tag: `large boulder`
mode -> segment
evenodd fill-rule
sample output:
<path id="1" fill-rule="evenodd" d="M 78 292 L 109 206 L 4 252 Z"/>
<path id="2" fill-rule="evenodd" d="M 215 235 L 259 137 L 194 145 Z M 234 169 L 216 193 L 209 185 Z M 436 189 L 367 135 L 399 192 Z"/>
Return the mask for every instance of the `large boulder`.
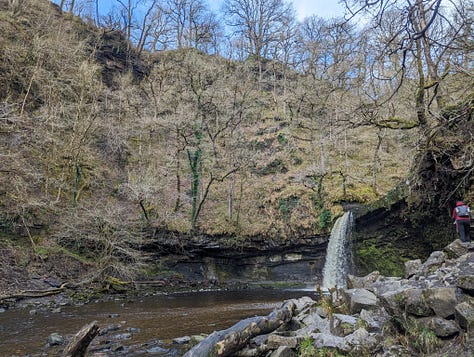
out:
<path id="1" fill-rule="evenodd" d="M 433 252 L 432 252 L 429 258 L 422 264 L 421 269 L 423 271 L 426 273 L 431 273 L 442 266 L 446 258 L 446 254 L 444 252 L 440 251 L 435 251 Z"/>
<path id="2" fill-rule="evenodd" d="M 474 249 L 474 243 L 463 243 L 461 240 L 457 239 L 444 248 L 444 252 L 446 253 L 447 257 L 451 259 L 455 259 L 460 257 L 465 254 Z"/>
<path id="3" fill-rule="evenodd" d="M 433 310 L 426 301 L 424 294 L 424 289 L 413 288 L 415 289 L 407 289 L 402 293 L 403 297 L 402 303 L 405 311 L 410 314 L 417 316 L 430 316 L 434 314 Z"/>
<path id="4" fill-rule="evenodd" d="M 305 325 L 304 329 L 306 333 L 307 334 L 315 332 L 329 333 L 330 331 L 330 326 L 329 319 L 319 316 L 319 314 L 315 313 L 313 314 L 306 315 L 300 320 L 303 325 Z M 298 332 L 303 334 L 305 334 L 302 332 Z M 297 330 L 300 331 L 302 330 Z"/>
<path id="5" fill-rule="evenodd" d="M 371 310 L 377 308 L 377 299 L 376 295 L 369 291 L 365 289 L 355 288 L 357 289 L 350 289 L 344 290 L 343 295 L 344 295 L 344 299 L 348 307 L 351 314 L 359 313 L 363 309 Z"/>
<path id="6" fill-rule="evenodd" d="M 474 296 L 474 275 L 459 275 L 456 281 L 456 285 L 463 290 L 463 291 L 471 296 Z"/>
<path id="7" fill-rule="evenodd" d="M 374 334 L 371 334 L 363 328 L 359 328 L 350 335 L 345 337 L 345 341 L 348 345 L 352 347 L 351 350 L 350 355 L 356 356 L 359 355 L 366 355 L 367 351 L 373 351 L 376 347 L 378 345 L 378 341 Z"/>
<path id="8" fill-rule="evenodd" d="M 340 351 L 348 353 L 351 349 L 351 346 L 346 342 L 345 338 L 329 334 L 321 333 L 311 334 L 311 338 L 313 339 L 313 345 L 317 348 L 329 348 L 336 349 Z"/>
<path id="9" fill-rule="evenodd" d="M 298 299 L 293 299 L 293 300 L 295 304 L 295 314 L 306 312 L 317 304 L 313 299 L 307 296 L 305 296 Z"/>
<path id="10" fill-rule="evenodd" d="M 368 289 L 378 296 L 383 294 L 387 292 L 401 291 L 407 288 L 407 280 L 396 277 L 381 277 L 380 279 L 373 283 L 371 289 Z"/>
<path id="11" fill-rule="evenodd" d="M 358 320 L 356 317 L 348 315 L 338 314 L 333 314 L 333 321 L 331 325 L 331 333 L 334 335 L 343 337 L 353 333 L 356 329 L 357 324 Z"/>
<path id="12" fill-rule="evenodd" d="M 433 311 L 437 316 L 444 318 L 448 318 L 454 316 L 455 311 L 455 307 L 457 304 L 456 291 L 456 287 L 448 287 L 446 288 L 437 288 L 425 289 L 423 293 L 426 303 Z"/>
<path id="13" fill-rule="evenodd" d="M 402 313 L 401 304 L 403 303 L 404 299 L 403 292 L 395 291 L 390 291 L 378 296 L 380 303 L 381 307 L 385 309 L 390 315 L 399 315 Z"/>
<path id="14" fill-rule="evenodd" d="M 458 322 L 461 327 L 466 330 L 474 330 L 474 302 L 471 298 L 471 300 L 463 302 L 455 306 L 455 318 Z"/>
<path id="15" fill-rule="evenodd" d="M 362 309 L 360 313 L 360 318 L 366 325 L 368 332 L 382 332 L 383 326 L 390 320 L 390 316 L 385 309 L 383 307 L 373 310 L 368 310 Z"/>
<path id="16" fill-rule="evenodd" d="M 437 336 L 443 338 L 450 337 L 459 333 L 460 329 L 456 322 L 452 320 L 448 320 L 435 316 L 427 317 L 421 318 L 417 320 L 420 325 L 432 331 Z"/>

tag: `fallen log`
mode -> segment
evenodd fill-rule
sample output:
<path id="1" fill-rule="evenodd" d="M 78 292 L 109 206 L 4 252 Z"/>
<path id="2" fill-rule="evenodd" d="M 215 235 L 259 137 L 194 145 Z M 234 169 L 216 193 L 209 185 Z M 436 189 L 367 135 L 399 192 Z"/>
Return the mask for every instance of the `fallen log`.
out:
<path id="1" fill-rule="evenodd" d="M 295 304 L 291 299 L 283 304 L 280 308 L 275 310 L 266 316 L 258 316 L 245 319 L 240 321 L 228 329 L 214 332 L 182 356 L 184 357 L 206 357 L 229 356 L 242 349 L 249 343 L 250 339 L 256 336 L 269 333 L 291 320 L 295 308 Z"/>
<path id="2" fill-rule="evenodd" d="M 62 357 L 85 357 L 88 346 L 99 332 L 99 328 L 96 320 L 84 326 L 78 333 L 77 333 L 66 347 L 61 356 Z"/>
<path id="3" fill-rule="evenodd" d="M 18 300 L 26 298 L 36 298 L 48 296 L 58 294 L 64 291 L 66 287 L 66 283 L 64 283 L 58 288 L 43 290 L 27 290 L 21 291 L 15 294 L 7 295 L 1 295 L 0 297 L 0 301 L 5 300 L 12 300 L 10 299 Z"/>

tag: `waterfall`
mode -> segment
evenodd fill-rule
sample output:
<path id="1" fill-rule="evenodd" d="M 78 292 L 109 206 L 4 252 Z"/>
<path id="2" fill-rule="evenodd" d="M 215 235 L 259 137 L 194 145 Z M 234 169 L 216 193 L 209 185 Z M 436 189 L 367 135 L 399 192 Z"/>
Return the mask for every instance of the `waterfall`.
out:
<path id="1" fill-rule="evenodd" d="M 326 253 L 326 260 L 323 272 L 323 280 L 322 287 L 326 288 L 341 287 L 346 287 L 346 275 L 351 272 L 353 263 L 352 260 L 352 245 L 351 238 L 353 218 L 352 217 L 352 213 L 349 211 L 337 219 L 332 229 Z"/>

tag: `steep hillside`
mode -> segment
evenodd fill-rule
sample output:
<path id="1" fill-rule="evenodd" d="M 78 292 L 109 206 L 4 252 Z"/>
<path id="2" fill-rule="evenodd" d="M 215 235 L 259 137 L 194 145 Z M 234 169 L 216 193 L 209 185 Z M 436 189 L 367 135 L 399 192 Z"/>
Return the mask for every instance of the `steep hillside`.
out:
<path id="1" fill-rule="evenodd" d="M 140 273 L 145 256 L 139 250 L 150 231 L 172 231 L 184 241 L 196 233 L 223 237 L 232 247 L 252 237 L 269 237 L 276 241 L 326 234 L 346 203 L 369 203 L 379 199 L 407 177 L 418 138 L 417 130 L 393 129 L 354 120 L 358 91 L 292 72 L 283 74 L 267 63 L 260 81 L 256 64 L 251 60 L 237 62 L 191 49 L 138 54 L 120 33 L 95 28 L 45 0 L 25 0 L 19 8 L 0 0 L 0 73 L 0 143 L 2 154 L 0 177 L 0 228 L 8 249 L 27 243 L 31 256 L 40 260 L 58 250 L 66 254 L 79 254 L 85 265 L 95 264 L 98 275 L 133 276 Z M 410 94 L 400 93 L 400 99 L 406 99 Z"/>

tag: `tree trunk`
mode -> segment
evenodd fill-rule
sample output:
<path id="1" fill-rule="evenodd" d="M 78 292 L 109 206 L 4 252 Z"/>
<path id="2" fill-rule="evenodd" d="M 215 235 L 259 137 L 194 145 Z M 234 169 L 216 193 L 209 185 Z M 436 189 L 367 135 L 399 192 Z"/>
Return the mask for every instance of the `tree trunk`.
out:
<path id="1" fill-rule="evenodd" d="M 97 321 L 93 321 L 82 328 L 74 337 L 62 353 L 61 357 L 83 357 L 86 355 L 86 351 L 89 345 L 95 337 L 99 332 L 99 328 L 97 324 Z"/>
<path id="2" fill-rule="evenodd" d="M 283 304 L 281 308 L 275 310 L 267 316 L 258 316 L 242 320 L 228 329 L 214 332 L 201 342 L 186 353 L 183 357 L 202 357 L 229 356 L 242 349 L 249 343 L 250 339 L 256 336 L 269 333 L 291 320 L 295 307 L 295 303 L 291 300 Z"/>

